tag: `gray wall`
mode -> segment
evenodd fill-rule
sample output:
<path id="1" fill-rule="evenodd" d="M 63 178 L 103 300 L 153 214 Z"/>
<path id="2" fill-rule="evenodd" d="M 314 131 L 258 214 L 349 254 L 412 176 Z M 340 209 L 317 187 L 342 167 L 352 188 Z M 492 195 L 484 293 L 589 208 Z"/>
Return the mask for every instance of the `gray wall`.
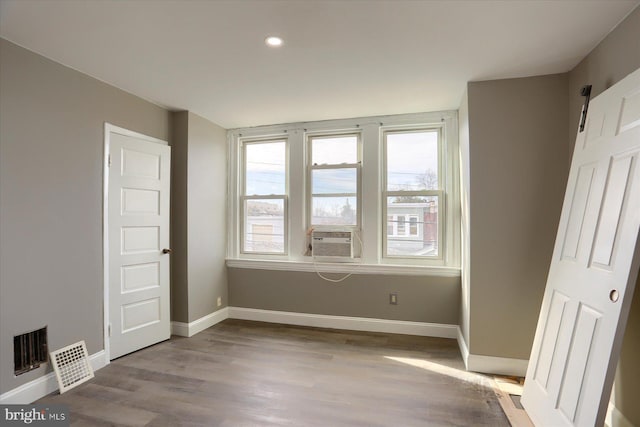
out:
<path id="1" fill-rule="evenodd" d="M 188 208 L 188 219 L 189 289 L 189 323 L 226 306 L 228 302 L 228 291 L 225 262 L 226 252 L 226 231 L 227 147 L 226 130 L 192 113 L 189 113 Z M 217 297 L 222 297 L 222 305 L 218 308 L 216 304 Z"/>
<path id="2" fill-rule="evenodd" d="M 188 235 L 188 211 L 187 207 L 188 193 L 188 119 L 189 115 L 187 111 L 171 113 L 172 130 L 171 135 L 172 156 L 171 163 L 172 172 L 171 177 L 171 245 L 174 252 L 171 256 L 171 317 L 172 321 L 188 323 Z"/>
<path id="3" fill-rule="evenodd" d="M 528 359 L 535 330 L 556 234 L 568 174 L 569 150 L 567 146 L 568 96 L 568 78 L 566 74 L 468 83 L 469 153 L 469 179 L 470 215 L 469 328 L 468 347 L 471 354 L 523 359 Z"/>
<path id="4" fill-rule="evenodd" d="M 569 73 L 569 89 L 570 109 L 569 126 L 571 151 L 573 149 L 583 98 L 579 96 L 579 88 L 586 84 L 592 84 L 592 97 L 596 96 L 634 71 L 640 68 L 640 7 L 638 7 L 620 24 L 586 57 Z M 640 289 L 637 284 L 633 299 L 614 387 L 614 395 L 612 399 L 616 407 L 633 425 L 640 426 L 640 407 L 638 401 L 640 378 L 640 369 L 638 363 L 640 359 Z"/>
<path id="5" fill-rule="evenodd" d="M 172 203 L 172 243 L 177 255 L 172 260 L 172 320 L 189 323 L 228 305 L 228 292 L 225 263 L 226 247 L 226 182 L 227 178 L 226 131 L 218 126 L 190 112 L 172 113 L 173 125 L 172 143 L 174 154 L 172 169 L 173 198 Z M 217 297 L 222 297 L 222 306 L 217 306 Z"/>
<path id="6" fill-rule="evenodd" d="M 86 341 L 90 355 L 103 349 L 102 190 L 104 121 L 165 140 L 169 139 L 169 115 L 167 111 L 129 94 L 0 39 L 0 256 L 0 394 L 43 375 L 44 367 L 15 378 L 13 374 L 13 336 L 48 325 L 50 349 L 56 349 L 82 339 Z"/>
<path id="7" fill-rule="evenodd" d="M 627 325 L 624 337 L 611 400 L 615 406 L 633 426 L 640 426 L 640 406 L 638 402 L 640 378 L 640 276 L 638 276 Z M 622 427 L 623 425 L 614 423 L 609 427 Z"/>
<path id="8" fill-rule="evenodd" d="M 460 294 L 460 278 L 355 274 L 339 284 L 324 281 L 314 273 L 304 272 L 256 270 L 250 269 L 228 268 L 230 306 L 294 312 L 399 320 L 448 324 L 457 324 L 459 316 Z M 398 305 L 389 305 L 389 296 L 391 292 L 398 292 Z M 333 275 L 326 274 L 330 277 L 341 277 L 342 274 Z"/>
<path id="9" fill-rule="evenodd" d="M 596 96 L 640 67 L 640 7 L 638 7 L 621 23 L 569 73 L 569 100 L 570 104 L 569 131 L 569 140 L 572 153 L 582 106 L 584 99 L 579 93 L 581 87 L 588 84 L 592 85 L 592 97 Z"/>

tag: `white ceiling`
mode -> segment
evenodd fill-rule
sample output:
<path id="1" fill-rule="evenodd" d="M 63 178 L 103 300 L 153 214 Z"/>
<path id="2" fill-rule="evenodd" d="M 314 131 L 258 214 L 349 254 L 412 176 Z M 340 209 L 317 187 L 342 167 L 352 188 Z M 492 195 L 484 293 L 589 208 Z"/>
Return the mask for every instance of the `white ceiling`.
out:
<path id="1" fill-rule="evenodd" d="M 458 108 L 467 81 L 529 76 L 569 71 L 638 4 L 640 0 L 531 0 L 385 1 L 381 0 L 303 1 L 243 0 L 229 1 L 127 0 L 123 1 L 71 0 L 0 0 L 0 36 L 52 59 L 172 110 L 189 110 L 227 128 L 280 123 L 452 109 Z M 284 37 L 285 45 L 277 50 L 264 46 L 264 38 L 272 33 Z"/>

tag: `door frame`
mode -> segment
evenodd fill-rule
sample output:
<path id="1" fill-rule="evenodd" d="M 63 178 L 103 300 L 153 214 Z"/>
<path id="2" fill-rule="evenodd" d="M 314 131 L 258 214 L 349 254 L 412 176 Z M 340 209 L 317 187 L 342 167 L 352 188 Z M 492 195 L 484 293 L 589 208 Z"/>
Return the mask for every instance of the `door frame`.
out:
<path id="1" fill-rule="evenodd" d="M 110 262 L 109 255 L 110 246 L 109 235 L 109 178 L 110 160 L 109 156 L 110 152 L 110 137 L 111 133 L 116 133 L 125 136 L 134 137 L 149 142 L 169 146 L 169 142 L 140 133 L 105 122 L 104 127 L 103 175 L 103 203 L 102 224 L 103 246 L 103 341 L 105 356 L 105 365 L 110 363 L 110 321 L 109 312 L 110 306 L 109 283 L 110 278 L 109 273 Z"/>

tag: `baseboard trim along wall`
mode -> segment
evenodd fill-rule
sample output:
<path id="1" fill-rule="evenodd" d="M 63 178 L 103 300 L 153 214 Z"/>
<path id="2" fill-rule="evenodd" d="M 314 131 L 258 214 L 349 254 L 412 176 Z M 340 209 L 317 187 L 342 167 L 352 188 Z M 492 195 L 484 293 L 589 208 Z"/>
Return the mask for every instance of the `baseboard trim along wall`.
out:
<path id="1" fill-rule="evenodd" d="M 29 404 L 59 389 L 56 377 L 54 371 L 20 386 L 1 395 L 0 396 L 0 404 Z M 108 364 L 105 351 L 102 350 L 89 356 L 89 360 L 94 371 L 101 369 Z"/>
<path id="2" fill-rule="evenodd" d="M 526 373 L 529 360 L 480 355 L 469 354 L 468 360 L 466 364 L 467 370 L 470 371 L 501 375 L 506 375 L 524 377 Z"/>
<path id="3" fill-rule="evenodd" d="M 635 427 L 625 416 L 614 404 L 610 402 L 608 406 L 608 410 L 606 416 L 604 425 L 607 427 Z"/>
<path id="4" fill-rule="evenodd" d="M 228 318 L 294 325 L 358 331 L 390 333 L 456 339 L 467 370 L 477 372 L 508 375 L 525 376 L 528 360 L 515 359 L 471 354 L 458 325 L 356 317 L 287 312 L 239 307 L 226 307 L 189 323 L 171 322 L 171 334 L 179 336 L 190 337 Z M 58 389 L 55 373 L 51 372 L 39 378 L 0 395 L 0 404 L 28 404 Z M 92 367 L 96 371 L 109 364 L 103 349 L 89 357 Z"/>
<path id="5" fill-rule="evenodd" d="M 191 337 L 196 334 L 228 318 L 229 318 L 229 306 L 209 314 L 189 323 L 171 321 L 171 334 L 174 335 L 186 337 Z"/>
<path id="6" fill-rule="evenodd" d="M 458 326 L 454 325 L 368 318 L 326 315 L 277 311 L 237 307 L 229 307 L 229 318 L 249 320 L 304 326 L 373 332 L 381 332 L 446 338 L 456 338 Z"/>
<path id="7" fill-rule="evenodd" d="M 468 367 L 469 351 L 464 336 L 460 327 L 458 325 L 457 332 L 457 340 L 462 358 L 467 369 L 468 371 Z"/>
<path id="8" fill-rule="evenodd" d="M 228 318 L 324 328 L 402 334 L 457 339 L 461 354 L 468 371 L 505 375 L 525 376 L 528 364 L 528 360 L 515 359 L 491 356 L 470 354 L 466 343 L 458 325 L 442 324 L 369 318 L 327 315 L 279 311 L 238 307 L 229 307 L 217 311 L 188 324 L 179 322 L 172 322 L 172 334 L 182 336 L 189 337 Z"/>
<path id="9" fill-rule="evenodd" d="M 529 360 L 471 354 L 460 328 L 458 327 L 457 339 L 460 351 L 467 371 L 479 372 L 488 374 L 505 375 L 524 377 L 526 373 Z"/>

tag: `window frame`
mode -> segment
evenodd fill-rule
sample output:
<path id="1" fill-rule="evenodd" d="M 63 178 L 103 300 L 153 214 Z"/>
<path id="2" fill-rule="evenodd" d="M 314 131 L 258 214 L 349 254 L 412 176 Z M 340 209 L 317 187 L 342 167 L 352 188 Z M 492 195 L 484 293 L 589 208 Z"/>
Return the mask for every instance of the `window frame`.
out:
<path id="1" fill-rule="evenodd" d="M 306 215 L 305 222 L 307 230 L 348 230 L 360 232 L 362 223 L 362 136 L 359 129 L 350 129 L 352 130 L 334 131 L 325 132 L 321 131 L 315 132 L 305 132 L 306 164 L 306 186 L 305 199 Z M 356 173 L 356 225 L 349 225 L 313 224 L 313 197 L 354 197 L 353 193 L 333 193 L 321 194 L 314 196 L 313 189 L 313 170 L 335 170 L 338 169 L 355 169 Z M 313 150 L 312 145 L 314 139 L 325 139 L 332 138 L 345 137 L 348 136 L 356 136 L 356 163 L 324 164 L 313 164 Z"/>
<path id="2" fill-rule="evenodd" d="M 239 212 L 240 216 L 239 225 L 239 252 L 241 255 L 276 256 L 285 257 L 289 255 L 289 217 L 288 213 L 289 179 L 289 144 L 288 139 L 285 135 L 284 137 L 252 138 L 240 139 L 240 143 L 239 198 Z M 246 194 L 247 184 L 247 157 L 246 152 L 247 146 L 261 144 L 277 143 L 283 141 L 285 149 L 284 157 L 285 181 L 284 194 L 264 194 L 258 195 L 254 194 L 250 195 Z M 248 200 L 283 200 L 283 252 L 248 251 L 245 247 L 247 228 L 246 206 Z"/>
<path id="3" fill-rule="evenodd" d="M 383 222 L 382 245 L 382 259 L 391 261 L 396 260 L 428 261 L 444 262 L 447 251 L 447 244 L 445 236 L 445 224 L 447 220 L 446 197 L 447 180 L 444 153 L 444 130 L 442 124 L 429 124 L 412 126 L 389 126 L 381 129 L 382 149 L 381 160 L 382 164 L 381 177 L 382 194 L 381 205 L 381 218 L 389 218 L 388 209 L 389 205 L 388 201 L 390 197 L 436 197 L 438 206 L 438 226 L 437 230 L 438 248 L 438 256 L 402 255 L 389 255 L 388 250 L 387 222 Z M 388 190 L 388 136 L 393 134 L 422 133 L 437 131 L 438 169 L 437 173 L 438 181 L 438 190 Z M 407 219 L 413 214 L 404 214 L 405 219 L 404 225 L 407 230 L 411 224 Z M 411 237 L 410 233 L 400 236 L 397 232 L 393 237 Z M 394 227 L 395 232 L 400 227 Z M 395 219 L 399 215 L 392 215 Z"/>
<path id="4" fill-rule="evenodd" d="M 334 135 L 360 132 L 360 166 L 358 215 L 360 229 L 356 231 L 362 244 L 356 254 L 355 263 L 323 263 L 323 271 L 363 274 L 419 275 L 424 276 L 459 277 L 462 262 L 461 239 L 463 217 L 461 207 L 463 189 L 460 185 L 460 157 L 458 136 L 459 130 L 457 111 L 433 112 L 292 123 L 231 129 L 227 131 L 228 156 L 227 253 L 227 266 L 237 268 L 314 272 L 316 268 L 308 251 L 310 178 L 307 166 L 309 155 L 307 135 Z M 386 201 L 383 197 L 385 186 L 383 135 L 384 131 L 428 128 L 441 127 L 440 163 L 438 173 L 446 178 L 440 185 L 445 195 L 440 199 L 439 228 L 444 232 L 438 237 L 440 259 L 400 258 L 383 257 L 383 248 L 387 222 Z M 286 242 L 287 254 L 241 253 L 240 246 L 243 238 L 240 196 L 244 190 L 241 142 L 286 139 L 287 173 Z"/>

